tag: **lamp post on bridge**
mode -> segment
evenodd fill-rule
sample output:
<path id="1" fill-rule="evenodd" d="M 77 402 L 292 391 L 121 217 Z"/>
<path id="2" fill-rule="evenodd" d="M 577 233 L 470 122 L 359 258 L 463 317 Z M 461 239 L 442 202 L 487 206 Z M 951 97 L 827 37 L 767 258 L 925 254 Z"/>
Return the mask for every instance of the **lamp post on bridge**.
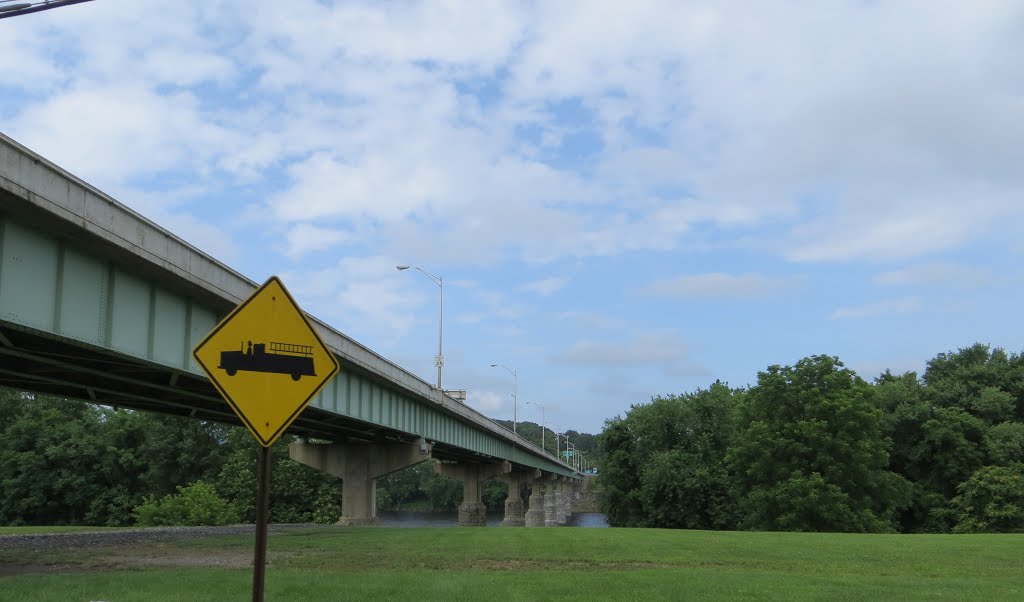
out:
<path id="1" fill-rule="evenodd" d="M 526 404 L 531 405 L 535 405 L 540 407 L 542 412 L 542 421 L 541 425 L 542 429 L 542 449 L 546 454 L 545 439 L 545 404 L 540 403 L 536 402 L 527 401 Z"/>
<path id="2" fill-rule="evenodd" d="M 568 437 L 563 433 L 556 433 L 556 454 L 561 462 L 562 457 L 561 452 L 558 446 L 558 437 L 560 436 L 565 444 L 564 448 L 566 453 L 566 459 L 568 459 L 568 454 L 570 443 Z"/>
<path id="3" fill-rule="evenodd" d="M 441 399 L 443 399 L 442 378 L 442 368 L 444 364 L 444 359 L 442 347 L 443 333 L 443 277 L 435 275 L 417 266 L 399 265 L 395 269 L 402 271 L 412 268 L 423 274 L 438 286 L 440 290 L 438 352 L 435 358 L 435 365 L 437 368 L 437 382 L 436 387 L 441 393 Z"/>
<path id="4" fill-rule="evenodd" d="M 518 381 L 517 371 L 501 363 L 492 363 L 489 367 L 499 367 L 503 368 L 511 374 L 513 375 L 514 381 L 514 390 L 512 395 L 514 404 L 513 413 L 513 431 L 514 435 L 517 435 L 517 403 Z"/>

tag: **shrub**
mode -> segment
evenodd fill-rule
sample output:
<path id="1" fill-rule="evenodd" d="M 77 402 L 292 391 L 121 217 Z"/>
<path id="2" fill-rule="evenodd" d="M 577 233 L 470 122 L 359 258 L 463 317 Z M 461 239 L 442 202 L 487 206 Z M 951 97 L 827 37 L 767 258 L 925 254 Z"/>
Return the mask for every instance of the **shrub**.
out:
<path id="1" fill-rule="evenodd" d="M 133 512 L 137 526 L 174 526 L 178 525 L 193 526 L 213 526 L 237 523 L 239 519 L 237 511 L 225 500 L 218 496 L 213 486 L 202 481 L 198 481 L 187 487 L 177 486 L 177 494 L 170 494 L 159 500 L 149 495 Z"/>

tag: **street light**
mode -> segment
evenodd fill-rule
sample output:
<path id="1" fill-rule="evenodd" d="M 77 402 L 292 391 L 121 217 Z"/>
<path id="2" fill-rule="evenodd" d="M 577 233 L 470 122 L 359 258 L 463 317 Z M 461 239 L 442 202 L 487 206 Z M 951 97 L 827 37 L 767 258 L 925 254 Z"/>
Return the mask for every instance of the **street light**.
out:
<path id="1" fill-rule="evenodd" d="M 11 0 L 0 0 L 4 4 L 0 4 L 0 19 L 22 15 L 65 6 L 87 2 L 92 0 L 51 0 L 28 2 L 11 3 Z"/>
<path id="2" fill-rule="evenodd" d="M 545 440 L 545 405 L 540 403 L 528 401 L 527 400 L 526 404 L 531 405 L 536 405 L 540 407 L 542 412 L 542 424 L 541 422 L 542 430 L 542 448 L 546 453 Z"/>
<path id="3" fill-rule="evenodd" d="M 514 403 L 513 426 L 513 433 L 517 435 L 517 401 L 518 381 L 517 372 L 505 365 L 500 363 L 491 363 L 490 367 L 502 367 L 514 376 L 514 386 L 513 397 Z"/>
<path id="4" fill-rule="evenodd" d="M 436 388 L 442 393 L 443 400 L 442 379 L 442 368 L 444 364 L 444 358 L 442 349 L 443 331 L 443 278 L 435 275 L 417 266 L 399 265 L 395 269 L 402 271 L 412 268 L 422 273 L 433 282 L 438 285 L 440 290 L 439 320 L 438 352 L 435 358 L 435 365 L 438 371 Z"/>

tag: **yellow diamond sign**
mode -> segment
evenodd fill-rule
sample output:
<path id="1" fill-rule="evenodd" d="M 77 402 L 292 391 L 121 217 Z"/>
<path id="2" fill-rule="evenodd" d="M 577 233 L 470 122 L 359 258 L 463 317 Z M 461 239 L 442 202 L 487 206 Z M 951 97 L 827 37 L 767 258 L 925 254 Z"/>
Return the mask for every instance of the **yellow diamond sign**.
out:
<path id="1" fill-rule="evenodd" d="M 340 369 L 338 362 L 312 327 L 280 280 L 275 275 L 222 320 L 193 351 L 194 357 L 226 400 L 260 443 L 266 447 L 271 446 L 323 387 Z"/>

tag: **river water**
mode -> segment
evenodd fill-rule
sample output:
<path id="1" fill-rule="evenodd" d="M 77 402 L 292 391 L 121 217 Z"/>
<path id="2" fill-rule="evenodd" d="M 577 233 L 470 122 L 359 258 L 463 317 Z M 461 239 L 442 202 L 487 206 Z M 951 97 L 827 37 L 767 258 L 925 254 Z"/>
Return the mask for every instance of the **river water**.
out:
<path id="1" fill-rule="evenodd" d="M 457 527 L 457 512 L 379 511 L 378 516 L 378 525 L 388 527 L 406 527 L 410 528 L 423 527 Z M 604 515 L 600 513 L 574 513 L 565 526 L 591 528 L 603 528 L 608 526 Z M 502 513 L 488 513 L 487 518 L 487 527 L 499 527 L 503 517 Z"/>

